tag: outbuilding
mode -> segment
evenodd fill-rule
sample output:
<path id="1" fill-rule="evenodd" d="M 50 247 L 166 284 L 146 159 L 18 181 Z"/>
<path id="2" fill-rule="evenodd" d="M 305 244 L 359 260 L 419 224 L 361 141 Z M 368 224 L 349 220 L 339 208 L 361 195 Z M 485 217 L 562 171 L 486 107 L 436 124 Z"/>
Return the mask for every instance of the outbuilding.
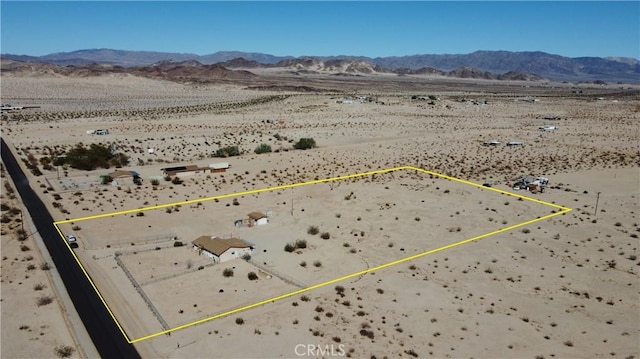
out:
<path id="1" fill-rule="evenodd" d="M 265 213 L 259 212 L 252 212 L 248 214 L 247 224 L 249 227 L 268 224 L 268 217 Z"/>

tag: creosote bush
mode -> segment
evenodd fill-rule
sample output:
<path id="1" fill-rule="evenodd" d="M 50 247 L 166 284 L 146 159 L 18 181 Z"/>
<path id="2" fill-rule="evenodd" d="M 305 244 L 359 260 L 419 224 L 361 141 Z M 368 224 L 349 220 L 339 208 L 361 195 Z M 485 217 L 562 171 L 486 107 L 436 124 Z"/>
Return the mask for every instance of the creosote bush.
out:
<path id="1" fill-rule="evenodd" d="M 225 268 L 223 271 L 223 276 L 226 277 L 233 277 L 234 273 L 233 269 L 229 268 Z"/>
<path id="2" fill-rule="evenodd" d="M 59 345 L 61 346 L 56 346 L 54 350 L 55 355 L 60 358 L 67 358 L 72 356 L 75 351 L 73 347 L 65 345 Z"/>
<path id="3" fill-rule="evenodd" d="M 42 295 L 44 296 L 41 296 L 36 299 L 36 303 L 38 307 L 43 306 L 49 304 L 53 302 L 53 298 L 51 296 L 47 295 Z"/>

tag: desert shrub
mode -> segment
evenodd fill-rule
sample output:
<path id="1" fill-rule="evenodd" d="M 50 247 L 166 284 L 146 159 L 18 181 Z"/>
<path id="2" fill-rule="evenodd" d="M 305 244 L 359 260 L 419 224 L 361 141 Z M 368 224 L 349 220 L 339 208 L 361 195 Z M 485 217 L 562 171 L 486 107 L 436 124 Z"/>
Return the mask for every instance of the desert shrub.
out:
<path id="1" fill-rule="evenodd" d="M 67 358 L 72 356 L 75 351 L 73 347 L 65 345 L 55 346 L 54 351 L 55 355 L 60 358 Z"/>
<path id="2" fill-rule="evenodd" d="M 288 252 L 293 252 L 295 249 L 295 245 L 290 243 L 287 243 L 284 248 L 285 251 Z"/>
<path id="3" fill-rule="evenodd" d="M 317 266 L 318 268 L 322 266 L 322 265 L 321 261 L 317 260 L 316 261 L 315 260 L 313 264 L 316 268 Z"/>
<path id="4" fill-rule="evenodd" d="M 520 231 L 525 234 L 531 233 L 530 232 L 530 230 L 526 228 L 525 228 Z"/>
<path id="5" fill-rule="evenodd" d="M 184 243 L 180 241 L 176 241 L 173 243 L 173 247 L 179 247 L 184 246 Z"/>
<path id="6" fill-rule="evenodd" d="M 307 243 L 306 240 L 296 240 L 295 245 L 296 248 L 303 249 L 307 247 Z"/>
<path id="7" fill-rule="evenodd" d="M 335 287 L 336 292 L 339 294 L 340 294 L 344 293 L 345 289 L 343 286 L 342 286 L 339 285 Z"/>
<path id="8" fill-rule="evenodd" d="M 235 319 L 235 323 L 239 325 L 243 325 L 244 323 L 244 322 L 243 318 L 239 317 Z"/>
<path id="9" fill-rule="evenodd" d="M 238 146 L 228 146 L 219 149 L 214 153 L 214 157 L 230 157 L 237 156 L 241 154 Z"/>
<path id="10" fill-rule="evenodd" d="M 310 226 L 307 231 L 307 233 L 311 235 L 315 235 L 319 233 L 319 228 L 316 226 Z"/>
<path id="11" fill-rule="evenodd" d="M 151 185 L 155 186 L 159 185 L 159 180 L 155 178 L 153 178 L 153 180 L 152 178 L 150 182 L 151 184 Z"/>
<path id="12" fill-rule="evenodd" d="M 180 178 L 176 176 L 171 179 L 172 184 L 178 185 L 183 183 L 182 179 L 180 179 Z"/>
<path id="13" fill-rule="evenodd" d="M 249 272 L 248 275 L 248 279 L 251 280 L 256 280 L 258 279 L 258 275 L 254 272 Z"/>
<path id="14" fill-rule="evenodd" d="M 373 331 L 365 329 L 361 329 L 360 332 L 361 335 L 364 336 L 365 336 L 371 339 L 374 339 L 374 335 L 375 336 Z"/>
<path id="15" fill-rule="evenodd" d="M 41 296 L 36 299 L 36 303 L 38 307 L 43 306 L 49 304 L 53 302 L 53 298 L 51 296 L 47 295 L 42 295 L 44 296 Z"/>
<path id="16" fill-rule="evenodd" d="M 306 267 L 307 265 L 306 261 L 302 261 L 301 263 L 300 261 L 300 266 L 302 267 Z"/>
<path id="17" fill-rule="evenodd" d="M 314 139 L 312 138 L 301 138 L 294 146 L 295 149 L 300 149 L 304 150 L 314 148 L 316 147 L 316 143 Z"/>
<path id="18" fill-rule="evenodd" d="M 40 269 L 44 271 L 52 269 L 51 268 L 51 266 L 46 262 L 44 262 L 40 264 Z"/>
<path id="19" fill-rule="evenodd" d="M 251 255 L 247 253 L 248 254 L 244 254 L 241 258 L 246 261 L 249 261 L 251 259 Z"/>
<path id="20" fill-rule="evenodd" d="M 257 148 L 253 151 L 257 154 L 267 153 L 272 152 L 272 147 L 267 144 L 263 143 L 256 147 Z"/>
<path id="21" fill-rule="evenodd" d="M 412 349 L 408 350 L 405 350 L 404 352 L 409 355 L 413 357 L 418 357 L 418 354 Z"/>
<path id="22" fill-rule="evenodd" d="M 328 232 L 324 232 L 319 236 L 323 239 L 328 240 L 330 238 L 330 234 Z"/>
<path id="23" fill-rule="evenodd" d="M 45 285 L 41 283 L 39 283 L 34 285 L 34 290 L 37 291 L 43 290 L 45 287 Z"/>
<path id="24" fill-rule="evenodd" d="M 223 276 L 226 277 L 233 277 L 234 273 L 233 269 L 229 268 L 225 268 L 223 271 Z"/>

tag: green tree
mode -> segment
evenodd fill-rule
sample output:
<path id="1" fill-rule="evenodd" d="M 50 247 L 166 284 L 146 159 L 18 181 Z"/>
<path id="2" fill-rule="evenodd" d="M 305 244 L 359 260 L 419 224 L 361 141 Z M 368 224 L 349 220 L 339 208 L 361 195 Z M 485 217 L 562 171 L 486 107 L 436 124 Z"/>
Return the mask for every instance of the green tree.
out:
<path id="1" fill-rule="evenodd" d="M 301 138 L 294 146 L 295 149 L 300 149 L 304 150 L 314 148 L 316 147 L 316 143 L 314 139 L 312 138 Z"/>
<path id="2" fill-rule="evenodd" d="M 267 144 L 263 143 L 256 147 L 257 148 L 253 151 L 257 154 L 267 153 L 272 152 L 272 147 Z"/>
<path id="3" fill-rule="evenodd" d="M 240 155 L 240 151 L 238 147 L 239 146 L 229 146 L 218 149 L 214 154 L 214 157 L 231 157 Z"/>

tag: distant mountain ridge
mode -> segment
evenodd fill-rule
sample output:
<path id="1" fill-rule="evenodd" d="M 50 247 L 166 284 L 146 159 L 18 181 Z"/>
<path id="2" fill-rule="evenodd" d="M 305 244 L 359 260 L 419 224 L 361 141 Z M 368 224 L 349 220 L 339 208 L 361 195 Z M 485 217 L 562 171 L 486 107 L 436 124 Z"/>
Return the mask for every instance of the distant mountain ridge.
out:
<path id="1" fill-rule="evenodd" d="M 313 61 L 323 61 L 325 66 L 334 66 L 335 70 L 346 72 L 349 66 L 360 72 L 389 70 L 398 73 L 408 74 L 432 71 L 432 73 L 457 71 L 462 68 L 469 68 L 498 75 L 515 74 L 534 74 L 540 77 L 555 80 L 578 81 L 614 81 L 640 83 L 640 60 L 629 58 L 611 57 L 607 58 L 593 57 L 582 57 L 572 58 L 540 52 L 478 51 L 468 54 L 432 54 L 370 58 L 361 56 L 305 56 L 301 57 L 283 56 L 235 51 L 222 51 L 207 55 L 199 55 L 187 53 L 176 53 L 103 49 L 90 49 L 63 53 L 56 53 L 37 57 L 33 56 L 4 54 L 0 56 L 4 59 L 28 62 L 36 62 L 56 64 L 61 66 L 90 64 L 94 63 L 128 67 L 143 66 L 170 60 L 174 62 L 196 61 L 204 65 L 218 64 L 224 67 L 235 68 L 278 67 L 290 67 L 294 62 L 304 67 L 313 66 Z"/>

